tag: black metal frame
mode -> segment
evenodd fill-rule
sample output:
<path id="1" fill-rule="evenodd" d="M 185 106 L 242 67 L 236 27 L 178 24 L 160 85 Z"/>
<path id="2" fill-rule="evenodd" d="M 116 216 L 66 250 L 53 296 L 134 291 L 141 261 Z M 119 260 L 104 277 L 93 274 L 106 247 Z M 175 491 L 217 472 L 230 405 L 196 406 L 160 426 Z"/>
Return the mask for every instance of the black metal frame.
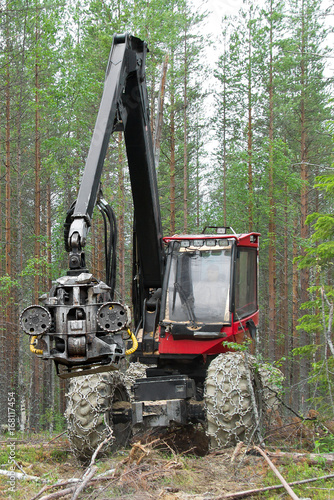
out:
<path id="1" fill-rule="evenodd" d="M 103 93 L 90 147 L 75 207 L 72 216 L 72 222 L 68 232 L 68 246 L 70 250 L 70 272 L 79 274 L 85 268 L 84 247 L 99 189 L 103 166 L 111 134 L 118 129 L 124 131 L 135 214 L 135 225 L 134 234 L 136 241 L 136 278 L 137 296 L 140 301 L 139 310 L 142 311 L 144 300 L 150 296 L 151 289 L 156 289 L 162 286 L 165 256 L 162 238 L 162 230 L 153 147 L 149 118 L 149 110 L 145 76 L 146 43 L 135 37 L 126 34 L 114 36 L 108 63 Z M 139 322 L 141 313 L 135 319 Z"/>

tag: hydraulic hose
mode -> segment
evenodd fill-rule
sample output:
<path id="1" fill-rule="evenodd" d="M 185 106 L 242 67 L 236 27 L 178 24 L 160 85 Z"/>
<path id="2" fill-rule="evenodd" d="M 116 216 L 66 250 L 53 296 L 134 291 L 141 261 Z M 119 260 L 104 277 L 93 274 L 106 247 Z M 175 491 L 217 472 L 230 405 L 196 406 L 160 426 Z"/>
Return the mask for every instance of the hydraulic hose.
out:
<path id="1" fill-rule="evenodd" d="M 30 342 L 30 351 L 33 353 L 37 355 L 41 355 L 43 354 L 43 350 L 37 349 L 36 348 L 34 345 L 34 343 L 37 339 L 37 336 L 32 336 Z"/>
<path id="2" fill-rule="evenodd" d="M 138 346 L 138 342 L 134 334 L 128 329 L 127 332 L 129 335 L 132 341 L 132 347 L 125 352 L 126 355 L 129 355 L 133 353 L 137 350 Z"/>

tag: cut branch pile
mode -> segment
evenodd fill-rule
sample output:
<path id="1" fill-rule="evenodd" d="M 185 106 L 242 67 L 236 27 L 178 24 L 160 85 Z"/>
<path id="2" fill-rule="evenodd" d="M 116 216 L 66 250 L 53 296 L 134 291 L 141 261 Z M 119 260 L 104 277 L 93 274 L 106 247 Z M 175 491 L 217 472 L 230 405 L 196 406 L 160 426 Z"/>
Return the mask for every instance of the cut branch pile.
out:
<path id="1" fill-rule="evenodd" d="M 73 478 L 44 487 L 30 500 L 53 500 L 71 495 L 71 500 L 77 500 L 81 492 L 88 487 L 95 485 L 99 482 L 104 482 L 108 484 L 102 491 L 107 488 L 126 484 L 137 484 L 144 481 L 149 477 L 156 476 L 162 477 L 172 471 L 182 467 L 175 454 L 172 449 L 173 457 L 171 460 L 164 460 L 160 457 L 155 461 L 151 455 L 154 447 L 162 444 L 160 438 L 145 444 L 138 442 L 134 443 L 127 457 L 108 475 L 104 473 L 94 477 L 98 469 L 94 464 L 97 456 L 102 447 L 113 437 L 111 435 L 103 441 L 95 451 L 92 457 L 90 464 L 81 478 Z M 143 462 L 149 459 L 153 467 L 148 469 Z M 58 488 L 60 490 L 41 496 L 45 493 Z M 98 492 L 93 498 L 97 498 Z M 121 470 L 125 465 L 125 470 Z"/>
<path id="2" fill-rule="evenodd" d="M 259 446 L 247 447 L 242 443 L 238 443 L 234 450 L 215 450 L 207 456 L 206 464 L 193 458 L 184 458 L 182 454 L 175 452 L 164 439 L 159 436 L 148 442 L 137 440 L 127 454 L 121 461 L 113 462 L 106 472 L 98 474 L 98 468 L 95 463 L 97 456 L 103 446 L 113 437 L 111 433 L 95 451 L 88 466 L 80 477 L 73 477 L 59 481 L 53 485 L 47 484 L 34 496 L 26 496 L 32 500 L 54 500 L 62 498 L 70 500 L 107 498 L 116 491 L 133 492 L 134 498 L 146 498 L 144 494 L 158 494 L 156 487 L 162 488 L 161 480 L 166 481 L 172 486 L 161 489 L 159 498 L 165 498 L 185 499 L 192 498 L 200 500 L 231 500 L 259 495 L 264 492 L 278 490 L 284 488 L 292 500 L 299 499 L 292 489 L 293 486 L 334 478 L 334 473 L 290 483 L 282 477 L 274 464 L 290 461 L 296 462 L 300 461 L 332 467 L 334 462 L 334 454 L 327 453 L 323 454 L 274 451 L 263 451 Z M 243 467 L 250 468 L 254 471 L 262 469 L 261 462 L 264 460 L 277 476 L 280 484 L 260 488 L 257 481 L 252 485 L 253 489 L 237 491 L 239 479 L 233 480 L 236 463 L 238 468 Z M 210 493 L 194 495 L 188 494 L 186 489 L 174 488 L 186 477 L 189 481 L 189 474 L 194 474 L 194 479 L 200 469 L 207 473 L 208 467 L 214 467 L 215 472 L 223 466 L 226 472 L 231 471 L 231 481 L 226 481 L 216 474 L 216 478 Z M 47 481 L 37 476 L 29 476 L 23 472 L 15 472 L 17 479 L 29 481 Z M 161 454 L 162 447 L 169 452 L 167 458 Z M 8 471 L 0 471 L 0 474 L 9 475 Z M 192 465 L 190 469 L 184 465 L 189 464 L 188 459 Z"/>

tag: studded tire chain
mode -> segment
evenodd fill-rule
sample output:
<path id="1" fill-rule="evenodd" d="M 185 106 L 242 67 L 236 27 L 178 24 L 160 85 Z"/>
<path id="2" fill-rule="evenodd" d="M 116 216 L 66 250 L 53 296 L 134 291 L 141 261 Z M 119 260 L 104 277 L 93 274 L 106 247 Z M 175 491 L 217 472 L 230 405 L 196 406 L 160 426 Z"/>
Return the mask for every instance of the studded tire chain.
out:
<path id="1" fill-rule="evenodd" d="M 255 422 L 247 373 L 249 369 L 251 373 L 251 380 L 255 385 L 255 357 L 247 355 L 248 365 L 244 354 L 238 353 L 225 353 L 217 356 L 210 364 L 206 379 L 204 398 L 207 417 L 207 433 L 210 438 L 212 447 L 224 447 L 232 445 L 241 440 L 246 440 L 251 436 L 255 426 Z M 110 414 L 114 399 L 131 400 L 130 389 L 136 378 L 144 378 L 146 366 L 133 362 L 125 373 L 118 372 L 88 375 L 71 378 L 67 394 L 67 406 L 65 414 L 67 425 L 68 437 L 74 454 L 80 459 L 89 459 L 98 446 L 109 434 L 109 430 L 112 425 Z M 276 410 L 279 404 L 276 394 L 284 377 L 280 371 L 266 364 L 257 367 L 257 402 L 261 398 L 259 406 L 265 411 L 269 409 Z M 123 440 L 130 434 L 129 425 L 120 424 L 122 428 L 114 432 L 116 440 Z M 114 446 L 109 441 L 109 448 Z"/>
<path id="2" fill-rule="evenodd" d="M 267 363 L 264 363 L 256 368 L 260 377 L 262 389 L 262 395 L 263 409 L 266 411 L 274 411 L 278 410 L 281 404 L 279 398 L 282 392 L 282 386 L 285 378 L 282 372 L 277 368 Z"/>
<path id="3" fill-rule="evenodd" d="M 110 428 L 113 428 L 110 414 L 114 400 L 129 401 L 129 396 L 125 385 L 123 375 L 119 372 L 95 374 L 72 378 L 70 381 L 68 391 L 66 395 L 67 403 L 65 414 L 67 422 L 67 431 L 72 450 L 77 457 L 82 460 L 89 459 L 98 446 L 110 433 Z M 123 426 L 124 429 L 113 429 L 114 439 L 108 442 L 109 448 L 113 446 L 118 436 L 123 434 L 123 440 L 130 432 L 125 432 L 125 424 L 119 424 L 118 427 Z"/>
<path id="4" fill-rule="evenodd" d="M 117 372 L 87 375 L 70 379 L 66 400 L 66 408 L 65 415 L 67 422 L 67 433 L 73 453 L 81 460 L 89 459 L 98 446 L 110 433 L 112 427 L 115 439 L 109 442 L 109 449 L 125 444 L 131 433 L 129 424 L 112 425 L 110 414 L 114 400 L 124 400 L 128 401 L 132 400 L 131 388 L 136 378 L 146 378 L 146 366 L 138 362 L 130 364 L 126 372 Z"/>
<path id="5" fill-rule="evenodd" d="M 252 403 L 251 391 L 254 391 L 259 413 L 262 409 L 265 413 L 268 409 L 277 409 L 279 403 L 272 389 L 279 391 L 279 387 L 275 385 L 276 381 L 282 382 L 283 375 L 280 371 L 265 364 L 256 368 L 256 360 L 254 356 L 247 355 L 240 353 L 225 353 L 217 356 L 211 363 L 208 369 L 204 394 L 207 422 L 207 433 L 210 439 L 211 448 L 233 446 L 239 441 L 246 441 L 251 437 L 256 426 L 256 420 Z M 252 388 L 249 387 L 249 380 L 252 380 Z M 250 379 L 246 370 L 250 370 Z"/>

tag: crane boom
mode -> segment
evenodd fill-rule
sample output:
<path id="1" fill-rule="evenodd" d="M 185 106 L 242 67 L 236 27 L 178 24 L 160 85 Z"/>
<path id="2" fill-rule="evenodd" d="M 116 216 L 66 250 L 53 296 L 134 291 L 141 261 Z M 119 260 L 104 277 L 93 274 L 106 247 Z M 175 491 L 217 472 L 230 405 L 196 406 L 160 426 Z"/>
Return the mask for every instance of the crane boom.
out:
<path id="1" fill-rule="evenodd" d="M 107 67 L 103 93 L 79 191 L 72 217 L 72 222 L 69 230 L 68 241 L 70 252 L 69 266 L 72 274 L 79 274 L 84 267 L 83 251 L 99 189 L 103 167 L 111 135 L 116 130 L 124 131 L 134 206 L 136 243 L 141 273 L 141 281 L 144 289 L 161 287 L 163 274 L 164 256 L 160 210 L 152 139 L 149 121 L 149 110 L 145 77 L 145 62 L 147 50 L 147 44 L 139 39 L 129 35 L 115 35 Z"/>

